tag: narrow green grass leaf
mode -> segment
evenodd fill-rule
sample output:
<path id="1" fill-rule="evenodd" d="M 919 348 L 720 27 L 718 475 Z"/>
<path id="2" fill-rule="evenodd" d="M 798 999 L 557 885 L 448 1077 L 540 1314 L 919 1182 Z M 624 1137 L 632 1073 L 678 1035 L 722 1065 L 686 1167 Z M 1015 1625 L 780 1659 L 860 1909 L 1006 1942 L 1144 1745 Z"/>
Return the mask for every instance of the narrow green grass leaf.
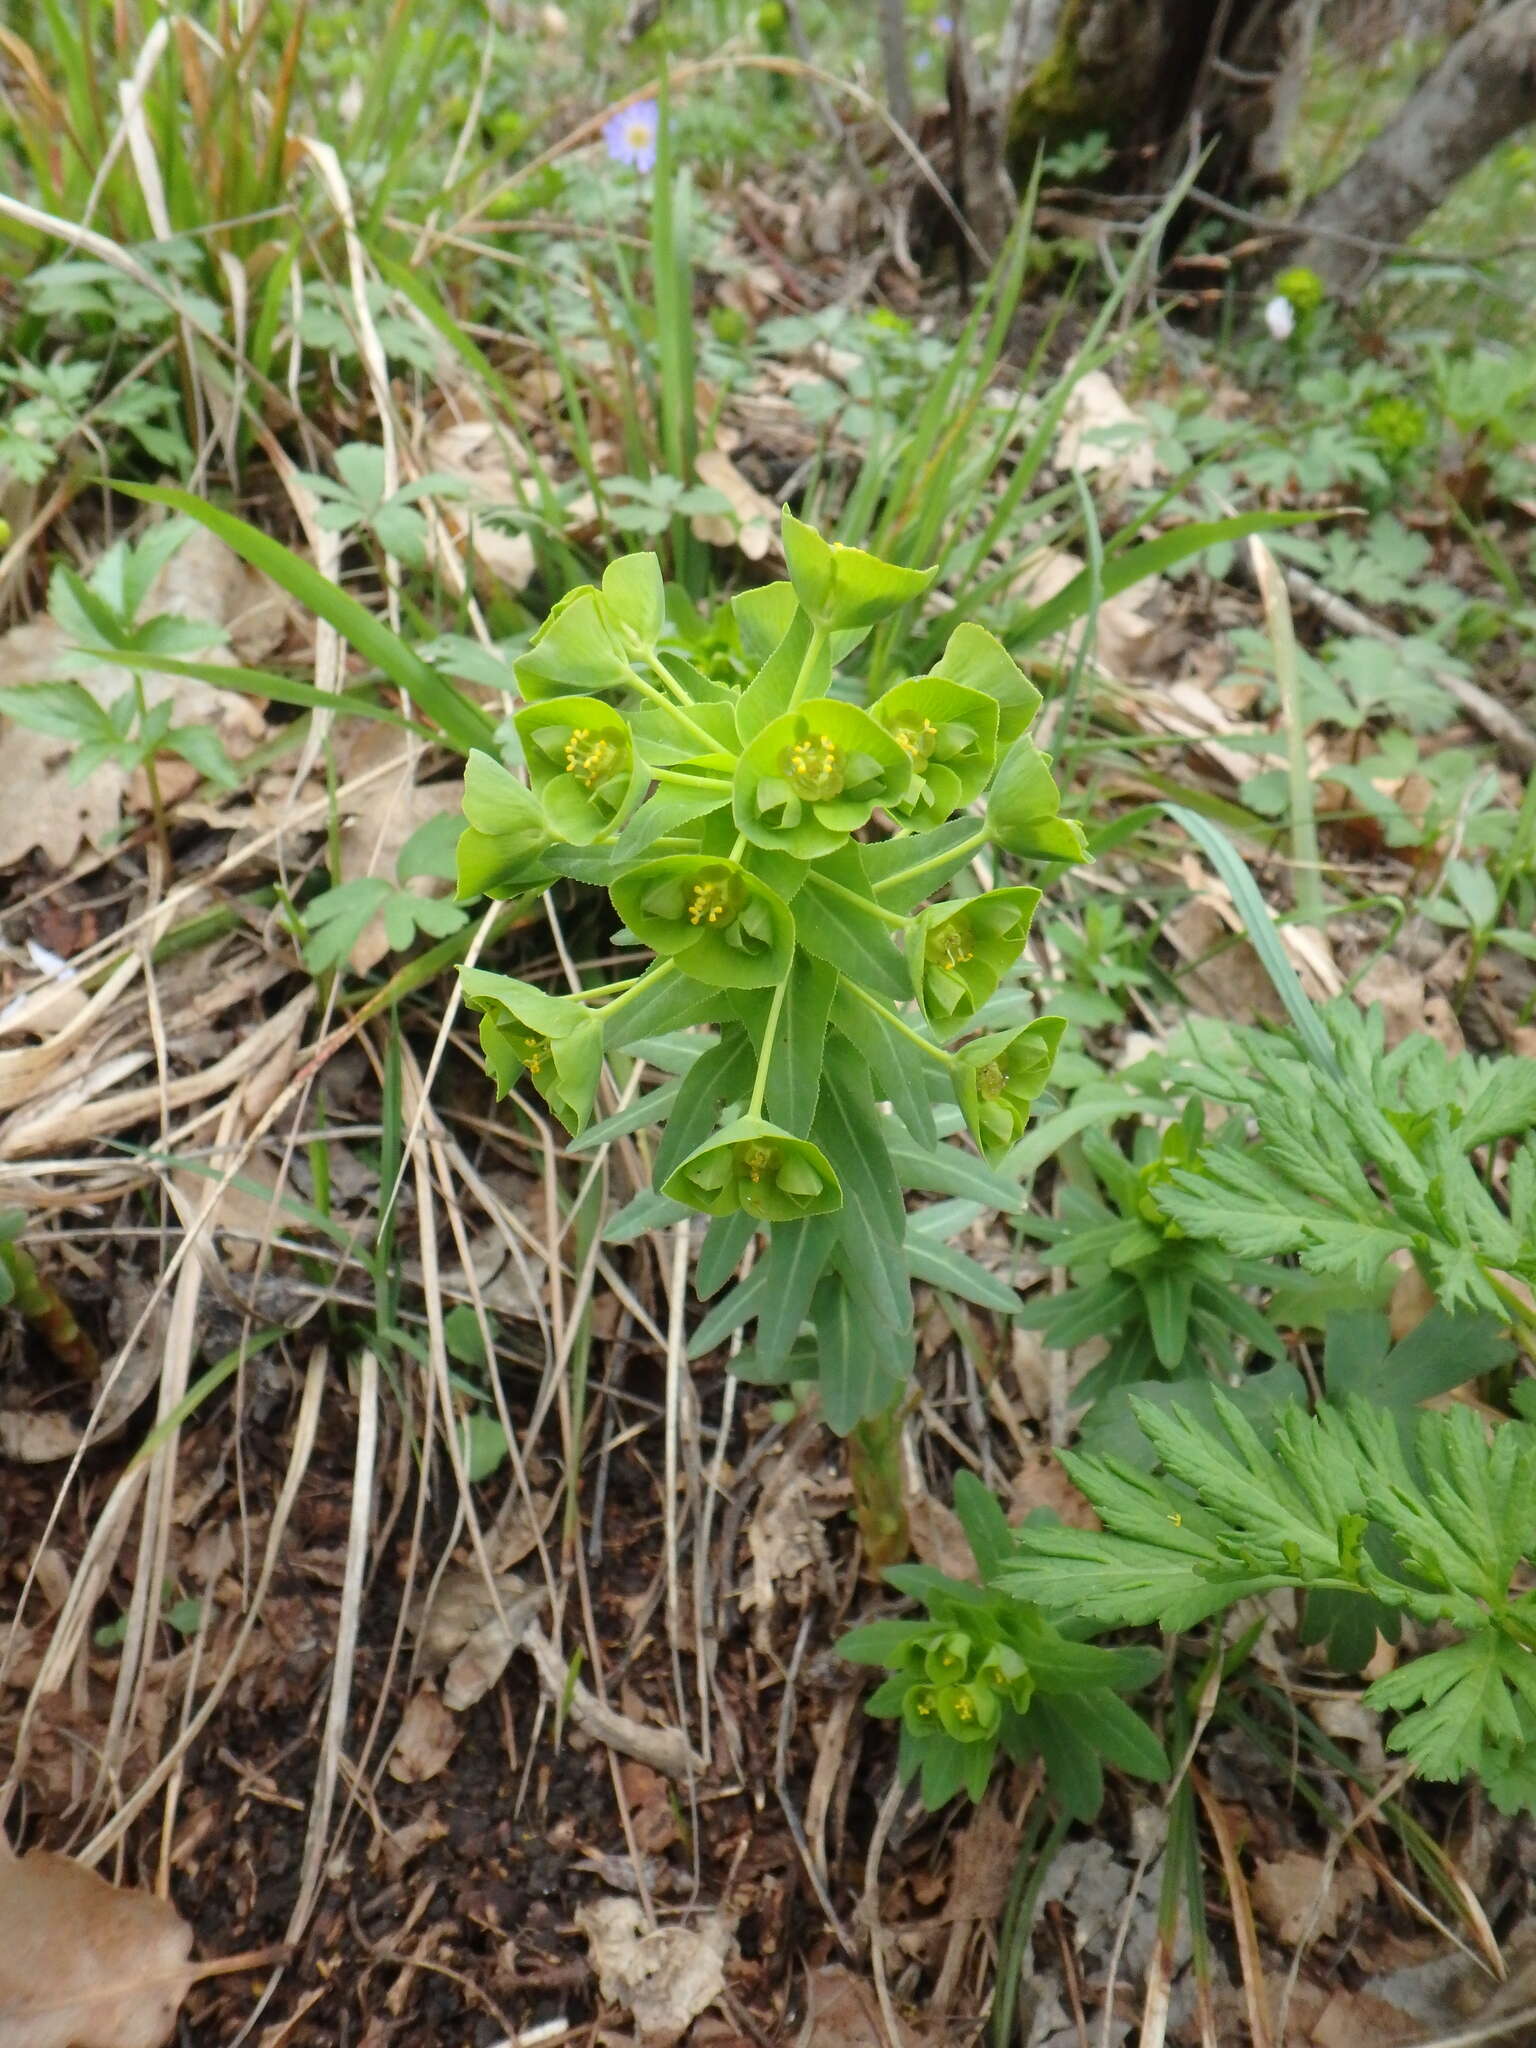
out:
<path id="1" fill-rule="evenodd" d="M 443 738 L 465 754 L 478 747 L 494 753 L 494 725 L 479 708 L 430 667 L 380 619 L 283 544 L 247 522 L 176 487 L 113 481 L 108 487 L 141 501 L 163 505 L 192 517 L 299 602 L 335 628 L 354 649 L 407 695 L 411 702 L 436 724 Z"/>
<path id="2" fill-rule="evenodd" d="M 1337 1077 L 1339 1070 L 1331 1042 L 1283 949 L 1273 920 L 1247 864 L 1228 839 L 1209 822 L 1183 805 L 1165 803 L 1162 808 L 1202 848 L 1228 889 L 1246 927 L 1252 945 L 1310 1056 L 1325 1073 Z"/>

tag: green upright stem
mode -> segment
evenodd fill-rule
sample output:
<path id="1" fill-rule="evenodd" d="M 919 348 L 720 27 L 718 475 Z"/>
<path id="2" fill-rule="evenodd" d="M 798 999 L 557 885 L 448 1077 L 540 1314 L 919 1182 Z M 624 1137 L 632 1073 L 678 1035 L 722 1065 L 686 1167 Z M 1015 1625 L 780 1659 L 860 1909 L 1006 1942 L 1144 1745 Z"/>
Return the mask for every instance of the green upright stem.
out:
<path id="1" fill-rule="evenodd" d="M 848 1464 L 853 1487 L 855 1518 L 863 1540 L 866 1565 L 880 1570 L 903 1559 L 910 1549 L 910 1532 L 905 1508 L 900 1438 L 906 1398 L 904 1394 L 887 1410 L 857 1425 L 848 1440 Z"/>
<path id="2" fill-rule="evenodd" d="M 906 1038 L 929 1057 L 949 1069 L 958 1064 L 953 1054 L 927 1040 L 909 1026 L 900 1015 L 867 991 L 856 981 L 844 975 L 841 982 L 858 1000 L 880 1017 L 890 1027 Z"/>
<path id="3" fill-rule="evenodd" d="M 678 704 L 674 702 L 642 677 L 632 665 L 627 665 L 627 672 L 630 683 L 648 701 L 666 713 L 702 743 L 703 749 L 711 755 L 722 752 L 720 741 L 699 724 Z"/>
<path id="4" fill-rule="evenodd" d="M 775 986 L 765 1027 L 748 1112 L 753 1117 L 761 1117 L 767 1082 L 772 1062 L 774 1043 L 787 985 L 787 976 Z"/>
<path id="5" fill-rule="evenodd" d="M 602 1013 L 606 1017 L 615 1013 L 639 995 L 642 991 L 651 989 L 660 981 L 676 971 L 676 962 L 669 958 L 654 961 L 651 967 L 608 1004 Z"/>
<path id="6" fill-rule="evenodd" d="M 42 1277 L 28 1253 L 12 1242 L 0 1242 L 0 1264 L 10 1277 L 14 1304 L 25 1322 L 34 1329 L 61 1363 L 83 1377 L 96 1372 L 100 1360 L 92 1340 L 79 1326 L 71 1309 L 50 1282 Z"/>
<path id="7" fill-rule="evenodd" d="M 793 709 L 797 707 L 806 693 L 813 678 L 817 664 L 830 636 L 830 629 L 817 624 L 813 627 L 812 635 L 789 698 L 788 708 Z"/>

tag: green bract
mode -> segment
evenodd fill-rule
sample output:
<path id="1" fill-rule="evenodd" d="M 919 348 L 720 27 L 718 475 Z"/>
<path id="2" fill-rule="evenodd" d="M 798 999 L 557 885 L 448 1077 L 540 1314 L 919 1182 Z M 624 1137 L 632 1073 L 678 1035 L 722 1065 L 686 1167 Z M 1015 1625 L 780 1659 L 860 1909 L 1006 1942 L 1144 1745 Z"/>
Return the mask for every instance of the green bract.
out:
<path id="1" fill-rule="evenodd" d="M 725 1216 L 741 1211 L 765 1223 L 786 1222 L 838 1210 L 843 1194 L 829 1161 L 816 1145 L 756 1116 L 747 1114 L 733 1121 L 690 1154 L 666 1181 L 664 1192 L 673 1199 L 713 1216 Z"/>
<path id="2" fill-rule="evenodd" d="M 599 1017 L 572 997 L 555 997 L 525 982 L 480 969 L 463 968 L 459 975 L 467 1005 L 481 1013 L 480 1039 L 488 1070 L 496 1083 L 498 1099 L 504 1097 L 524 1071 L 569 1132 L 580 1131 L 590 1115 L 602 1061 L 602 1029 Z"/>
<path id="3" fill-rule="evenodd" d="M 995 636 L 969 621 L 956 628 L 932 674 L 990 697 L 999 709 L 998 741 L 1008 747 L 1028 729 L 1041 705 L 1041 695 Z"/>
<path id="4" fill-rule="evenodd" d="M 681 854 L 644 862 L 611 887 L 612 902 L 630 932 L 657 954 L 676 958 L 679 966 L 696 979 L 719 987 L 768 987 L 785 979 L 793 957 L 795 936 L 791 912 L 767 884 L 746 872 L 736 861 Z"/>
<path id="5" fill-rule="evenodd" d="M 937 1030 L 959 1028 L 993 995 L 1003 975 L 1018 961 L 1041 891 L 1024 885 L 995 890 L 954 904 L 936 903 L 921 913 L 906 943 L 914 992 L 929 1023 Z"/>
<path id="6" fill-rule="evenodd" d="M 456 846 L 457 895 L 462 900 L 483 894 L 499 899 L 517 895 L 547 879 L 538 857 L 551 838 L 537 796 L 490 755 L 476 750 L 467 757 L 462 807 L 469 825 L 460 835 Z"/>
<path id="7" fill-rule="evenodd" d="M 802 608 L 816 626 L 833 630 L 873 626 L 928 589 L 938 571 L 910 569 L 889 564 L 861 550 L 823 539 L 814 529 L 795 518 L 785 506 L 781 520 L 782 539 L 791 583 Z"/>
<path id="8" fill-rule="evenodd" d="M 939 677 L 916 678 L 896 685 L 871 707 L 871 715 L 896 741 L 911 763 L 912 779 L 904 795 L 889 805 L 892 815 L 906 825 L 938 825 L 972 801 L 985 788 L 995 764 L 999 712 L 997 702 L 981 693 Z"/>
<path id="9" fill-rule="evenodd" d="M 653 554 L 638 553 L 613 562 L 604 573 L 601 590 L 591 585 L 575 586 L 558 601 L 533 636 L 528 652 L 515 663 L 515 671 L 523 696 L 529 700 L 615 688 L 634 679 L 630 656 L 653 650 L 665 627 L 665 594 L 659 564 Z"/>
<path id="10" fill-rule="evenodd" d="M 561 598 L 533 636 L 528 652 L 513 664 L 520 691 L 527 700 L 613 688 L 628 681 L 628 662 L 610 627 L 600 593 L 592 586 L 578 586 Z"/>
<path id="11" fill-rule="evenodd" d="M 905 794 L 912 767 L 901 747 L 868 713 L 835 699 L 820 698 L 775 719 L 759 733 L 737 761 L 733 789 L 734 816 L 739 830 L 758 846 L 790 852 L 807 861 L 834 851 L 869 819 L 876 805 L 888 805 Z"/>
<path id="12" fill-rule="evenodd" d="M 988 831 L 994 842 L 1008 852 L 1021 856 L 1078 863 L 1090 859 L 1083 830 L 1076 822 L 1059 818 L 1060 793 L 1050 773 L 1051 759 L 1025 738 L 1015 743 L 999 767 L 990 795 L 987 813 Z"/>
<path id="13" fill-rule="evenodd" d="M 1023 1133 L 1035 1100 L 1046 1085 L 1065 1025 L 1064 1018 L 1047 1016 L 1011 1031 L 988 1034 L 961 1048 L 955 1073 L 956 1091 L 967 1125 L 986 1159 L 997 1161 Z"/>
<path id="14" fill-rule="evenodd" d="M 618 823 L 640 785 L 631 732 L 623 715 L 611 705 L 590 696 L 565 696 L 527 705 L 513 717 L 534 786 L 552 830 L 571 845 L 588 845 Z"/>

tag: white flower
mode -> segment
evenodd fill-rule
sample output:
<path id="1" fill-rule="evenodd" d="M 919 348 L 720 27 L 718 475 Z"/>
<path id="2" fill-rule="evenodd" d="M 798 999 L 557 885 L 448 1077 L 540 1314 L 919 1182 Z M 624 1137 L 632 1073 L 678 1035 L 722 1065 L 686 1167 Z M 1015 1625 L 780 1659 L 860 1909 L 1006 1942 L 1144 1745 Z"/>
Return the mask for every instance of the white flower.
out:
<path id="1" fill-rule="evenodd" d="M 1295 327 L 1295 309 L 1290 299 L 1283 295 L 1276 295 L 1265 304 L 1263 316 L 1269 333 L 1277 342 L 1290 339 Z"/>

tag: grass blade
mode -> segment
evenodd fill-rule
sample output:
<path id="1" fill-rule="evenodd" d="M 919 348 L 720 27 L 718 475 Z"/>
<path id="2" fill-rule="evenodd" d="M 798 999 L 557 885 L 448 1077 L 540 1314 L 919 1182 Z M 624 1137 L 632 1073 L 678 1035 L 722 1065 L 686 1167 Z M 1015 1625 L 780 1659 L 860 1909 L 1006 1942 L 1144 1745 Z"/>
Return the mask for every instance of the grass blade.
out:
<path id="1" fill-rule="evenodd" d="M 291 550 L 243 520 L 175 487 L 122 482 L 114 482 L 108 487 L 145 502 L 161 504 L 194 518 L 239 555 L 337 630 L 353 648 L 407 695 L 411 702 L 436 724 L 443 738 L 465 754 L 477 747 L 494 753 L 494 726 L 478 707 L 431 668 L 381 620 Z"/>

